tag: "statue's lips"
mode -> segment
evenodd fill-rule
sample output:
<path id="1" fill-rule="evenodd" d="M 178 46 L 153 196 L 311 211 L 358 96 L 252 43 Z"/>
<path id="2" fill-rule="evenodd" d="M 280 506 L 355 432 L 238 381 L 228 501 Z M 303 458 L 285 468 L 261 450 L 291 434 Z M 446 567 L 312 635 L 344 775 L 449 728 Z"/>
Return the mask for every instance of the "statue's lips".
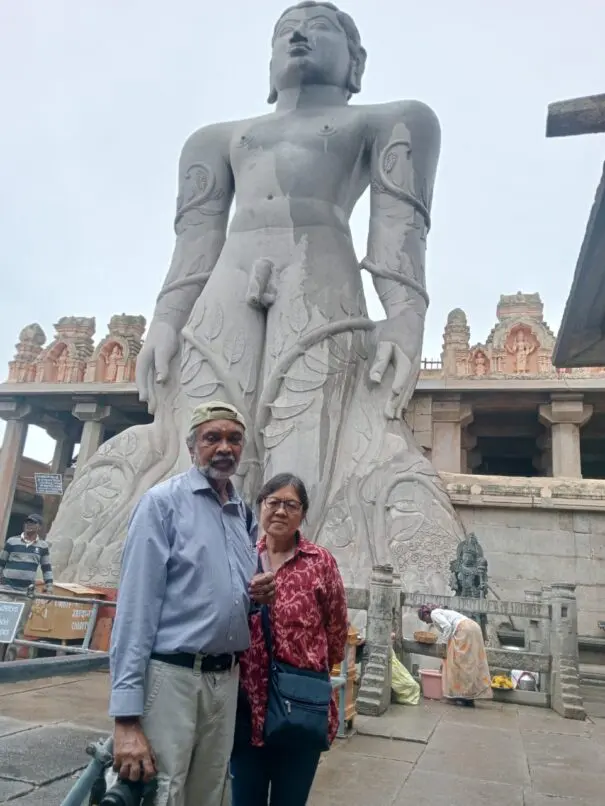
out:
<path id="1" fill-rule="evenodd" d="M 302 56 L 306 55 L 311 52 L 311 47 L 305 44 L 300 43 L 300 44 L 293 45 L 288 48 L 288 53 L 293 56 Z"/>

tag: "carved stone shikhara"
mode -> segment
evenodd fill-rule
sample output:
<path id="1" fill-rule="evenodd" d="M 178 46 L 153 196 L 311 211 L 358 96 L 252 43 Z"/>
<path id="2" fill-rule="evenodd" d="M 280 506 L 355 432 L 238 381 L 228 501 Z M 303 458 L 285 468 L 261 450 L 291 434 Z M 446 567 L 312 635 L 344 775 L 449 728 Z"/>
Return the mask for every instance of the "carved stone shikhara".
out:
<path id="1" fill-rule="evenodd" d="M 487 376 L 505 380 L 509 378 L 533 378 L 547 376 L 554 378 L 563 373 L 556 370 L 552 363 L 552 355 L 556 338 L 544 318 L 542 301 L 538 293 L 527 294 L 518 292 L 511 295 L 501 295 L 497 308 L 497 322 L 484 343 L 470 345 L 470 331 L 464 311 L 459 308 L 451 310 L 444 330 L 441 369 L 431 371 L 450 377 L 462 377 L 482 379 Z M 605 370 L 601 367 L 567 370 L 564 374 L 571 374 L 575 377 L 591 377 L 605 374 Z"/>
<path id="2" fill-rule="evenodd" d="M 278 110 L 255 118 L 205 127 L 188 138 L 181 156 L 173 259 L 137 364 L 139 389 L 155 415 L 154 423 L 129 429 L 105 443 L 71 484 L 51 532 L 54 565 L 65 579 L 116 584 L 127 519 L 138 499 L 152 485 L 190 466 L 185 440 L 190 410 L 204 400 L 222 398 L 237 406 L 245 416 L 249 438 L 236 482 L 246 498 L 252 501 L 263 479 L 283 470 L 298 473 L 310 489 L 308 537 L 332 550 L 348 583 L 366 584 L 373 566 L 393 565 L 405 589 L 447 591 L 449 560 L 463 531 L 440 479 L 402 418 L 418 379 L 427 303 L 424 257 L 440 143 L 439 121 L 429 108 L 415 100 L 365 106 L 348 105 L 350 95 L 360 90 L 366 55 L 352 18 L 328 5 L 306 4 L 289 9 L 274 28 L 270 98 Z M 369 186 L 371 197 L 368 250 L 360 265 L 370 273 L 387 317 L 376 324 L 367 315 L 359 262 L 353 250 L 349 221 L 353 206 Z M 310 44 L 304 55 L 288 41 L 297 28 Z M 238 203 L 227 231 L 237 181 Z M 322 37 L 330 38 L 328 57 Z"/>

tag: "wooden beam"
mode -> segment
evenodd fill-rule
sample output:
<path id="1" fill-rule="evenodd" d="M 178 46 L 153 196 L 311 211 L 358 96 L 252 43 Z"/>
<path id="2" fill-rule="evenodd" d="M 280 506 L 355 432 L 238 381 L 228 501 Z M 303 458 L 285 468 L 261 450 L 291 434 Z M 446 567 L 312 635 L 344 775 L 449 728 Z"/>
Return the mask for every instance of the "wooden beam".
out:
<path id="1" fill-rule="evenodd" d="M 600 94 L 551 103 L 548 107 L 546 130 L 546 137 L 563 137 L 605 132 L 605 94 Z"/>

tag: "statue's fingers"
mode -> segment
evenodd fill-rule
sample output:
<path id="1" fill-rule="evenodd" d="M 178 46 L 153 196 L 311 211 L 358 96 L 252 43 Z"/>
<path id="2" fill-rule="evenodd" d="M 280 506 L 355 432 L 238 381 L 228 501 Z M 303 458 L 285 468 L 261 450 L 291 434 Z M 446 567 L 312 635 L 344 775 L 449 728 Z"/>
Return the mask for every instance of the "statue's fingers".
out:
<path id="1" fill-rule="evenodd" d="M 139 393 L 139 397 L 142 402 L 148 402 L 148 380 L 150 368 L 150 362 L 145 354 L 139 354 L 135 368 L 135 381 Z"/>
<path id="2" fill-rule="evenodd" d="M 400 348 L 395 347 L 396 353 L 395 369 L 392 387 L 393 394 L 398 397 L 402 393 L 411 371 L 411 363 L 409 359 Z"/>
<path id="3" fill-rule="evenodd" d="M 170 357 L 164 345 L 158 345 L 155 352 L 156 381 L 161 384 L 165 383 L 168 378 Z"/>
<path id="4" fill-rule="evenodd" d="M 148 405 L 148 412 L 153 415 L 155 413 L 157 401 L 155 387 L 155 374 L 154 367 L 150 366 L 148 370 L 146 381 L 146 398 Z"/>
<path id="5" fill-rule="evenodd" d="M 380 383 L 391 360 L 392 350 L 392 344 L 388 342 L 381 342 L 378 346 L 375 359 L 370 371 L 370 380 L 376 383 Z"/>

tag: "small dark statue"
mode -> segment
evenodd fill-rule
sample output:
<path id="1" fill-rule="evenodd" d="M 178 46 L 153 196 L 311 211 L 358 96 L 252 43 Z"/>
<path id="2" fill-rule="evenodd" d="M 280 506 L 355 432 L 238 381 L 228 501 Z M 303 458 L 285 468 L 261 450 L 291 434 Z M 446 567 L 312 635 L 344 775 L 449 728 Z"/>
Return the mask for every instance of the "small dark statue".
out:
<path id="1" fill-rule="evenodd" d="M 450 563 L 450 585 L 456 596 L 466 598 L 486 598 L 488 590 L 488 564 L 475 533 L 470 533 L 467 538 L 458 545 L 456 559 Z M 485 638 L 486 634 L 487 619 L 485 615 L 476 616 L 471 616 L 480 624 Z"/>

